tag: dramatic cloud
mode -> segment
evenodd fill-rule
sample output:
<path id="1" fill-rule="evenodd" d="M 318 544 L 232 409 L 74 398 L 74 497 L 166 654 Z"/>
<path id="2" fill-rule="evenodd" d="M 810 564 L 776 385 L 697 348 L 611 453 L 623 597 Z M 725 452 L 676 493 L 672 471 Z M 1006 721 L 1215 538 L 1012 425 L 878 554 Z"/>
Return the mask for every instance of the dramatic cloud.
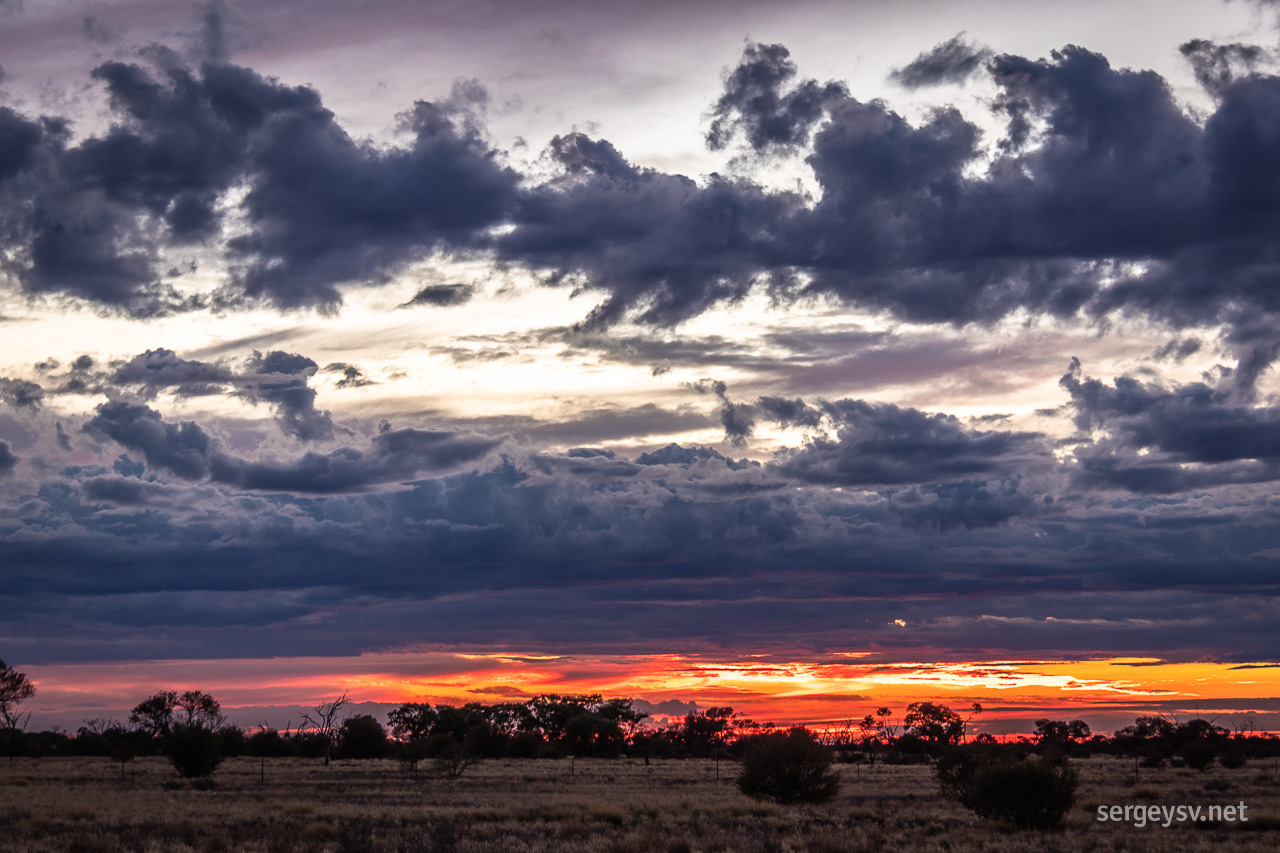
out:
<path id="1" fill-rule="evenodd" d="M 208 477 L 214 442 L 200 426 L 192 422 L 166 423 L 157 412 L 147 407 L 119 401 L 112 401 L 99 406 L 96 414 L 85 426 L 86 431 L 108 437 L 124 447 L 141 452 L 149 468 L 167 471 L 185 480 L 198 480 Z"/>
<path id="2" fill-rule="evenodd" d="M 1221 45 L 1204 39 L 1195 39 L 1181 45 L 1180 52 L 1190 63 L 1197 79 L 1206 90 L 1215 95 L 1221 95 L 1235 79 L 1250 74 L 1269 54 L 1260 46 L 1235 43 Z"/>
<path id="3" fill-rule="evenodd" d="M 801 81 L 784 93 L 782 89 L 796 77 L 797 70 L 786 48 L 778 44 L 768 45 L 748 44 L 740 64 L 727 75 L 724 93 L 712 109 L 712 123 L 706 137 L 708 146 L 714 149 L 725 148 L 737 135 L 742 137 L 752 150 L 791 149 L 808 144 L 812 128 L 824 117 L 828 103 L 849 97 L 844 84 L 834 82 L 819 84 L 812 80 Z"/>
<path id="4" fill-rule="evenodd" d="M 1170 388 L 1121 375 L 1111 385 L 1084 377 L 1078 360 L 1060 382 L 1070 395 L 1076 426 L 1085 434 L 1098 429 L 1106 435 L 1078 453 L 1081 468 L 1076 478 L 1088 487 L 1111 486 L 1138 492 L 1177 492 L 1229 483 L 1280 480 L 1280 411 L 1274 407 L 1242 405 L 1238 384 L 1229 380 L 1214 386 L 1200 382 Z"/>
<path id="5" fill-rule="evenodd" d="M 354 491 L 381 484 L 410 480 L 425 472 L 442 471 L 478 461 L 501 443 L 501 439 L 444 430 L 384 429 L 373 437 L 367 450 L 345 446 L 326 453 L 308 453 L 295 460 L 280 462 L 249 462 L 222 451 L 215 440 L 200 426 L 194 422 L 169 423 L 150 407 L 115 401 L 100 405 L 95 416 L 84 426 L 86 431 L 112 439 L 125 448 L 142 453 L 149 469 L 173 474 L 185 480 L 210 480 L 249 490 L 296 492 L 333 492 Z M 306 424 L 297 411 L 285 409 L 292 425 Z"/>
<path id="6" fill-rule="evenodd" d="M 915 126 L 880 102 L 863 102 L 812 81 L 790 84 L 795 71 L 781 48 L 753 44 L 727 82 L 710 138 L 717 146 L 739 131 L 760 150 L 812 141 L 808 159 L 823 194 L 816 204 L 718 177 L 701 187 L 676 176 L 633 168 L 609 142 L 576 135 L 557 139 L 551 150 L 565 177 L 533 192 L 512 232 L 498 240 L 503 257 L 554 271 L 553 280 L 585 281 L 608 294 L 592 321 L 607 324 L 629 314 L 642 323 L 668 324 L 742 295 L 765 281 L 780 295 L 824 294 L 921 323 L 993 322 L 1018 310 L 1061 317 L 1122 311 L 1145 315 L 1179 326 L 1242 322 L 1245 307 L 1270 314 L 1278 310 L 1267 282 L 1274 245 L 1264 222 L 1280 196 L 1272 169 L 1274 140 L 1264 129 L 1280 88 L 1280 79 L 1254 74 L 1226 84 L 1215 112 L 1202 124 L 1177 105 L 1166 81 L 1152 72 L 1113 69 L 1103 56 L 1072 46 L 1039 61 L 1006 54 L 987 60 L 1009 130 L 989 153 L 977 126 L 954 109 L 940 109 Z M 792 103 L 782 84 L 795 93 L 820 91 L 823 97 Z M 972 172 L 988 152 L 995 160 Z"/>
<path id="7" fill-rule="evenodd" d="M 181 358 L 170 349 L 149 350 L 136 356 L 115 370 L 110 379 L 118 385 L 136 386 L 144 397 L 151 398 L 163 390 L 171 391 L 179 396 L 201 396 L 223 393 L 228 386 L 236 380 L 234 374 L 225 366 Z"/>
<path id="8" fill-rule="evenodd" d="M 440 103 L 418 102 L 401 116 L 405 145 L 376 147 L 351 138 L 311 88 L 289 86 L 222 61 L 192 67 L 161 47 L 147 50 L 145 64 L 111 61 L 93 71 L 108 93 L 115 122 L 105 132 L 73 143 L 67 119 L 31 118 L 0 109 L 0 185 L 8 268 L 28 293 L 66 293 L 140 315 L 266 300 L 281 308 L 336 307 L 342 286 L 386 282 L 405 266 L 438 252 L 486 254 L 539 271 L 548 282 L 600 290 L 605 297 L 587 324 L 598 329 L 627 318 L 668 326 L 764 287 L 783 300 L 819 293 L 920 323 L 990 323 L 1017 311 L 1066 317 L 1131 311 L 1179 326 L 1242 322 L 1252 312 L 1280 312 L 1269 285 L 1274 240 L 1266 223 L 1280 196 L 1268 119 L 1280 94 L 1280 79 L 1259 72 L 1261 53 L 1248 45 L 1189 41 L 1182 49 L 1219 102 L 1203 123 L 1177 104 L 1166 81 L 1154 72 L 1113 68 L 1103 56 L 1071 46 L 1042 59 L 990 54 L 956 36 L 897 72 L 900 82 L 917 87 L 986 70 L 999 90 L 994 109 L 1008 122 L 1005 136 L 986 141 L 975 122 L 949 107 L 914 125 L 880 101 L 859 102 L 842 83 L 802 79 L 783 45 L 749 44 L 712 109 L 707 141 L 714 150 L 739 139 L 761 159 L 802 152 L 822 191 L 817 203 L 793 193 L 767 190 L 746 177 L 693 179 L 633 165 L 610 141 L 575 132 L 555 137 L 546 155 L 561 174 L 535 181 L 505 166 L 483 136 L 488 94 L 475 81 L 463 81 Z M 160 273 L 166 252 L 197 244 L 221 254 L 224 284 L 213 293 Z M 465 304 L 474 288 L 447 284 L 425 286 L 406 304 L 443 307 Z"/>
<path id="9" fill-rule="evenodd" d="M 252 490 L 307 492 L 340 492 L 358 490 L 379 484 L 413 480 L 423 473 L 447 470 L 478 461 L 501 443 L 501 439 L 442 430 L 386 429 L 374 436 L 367 451 L 345 446 L 327 454 L 307 453 L 300 459 L 286 463 L 245 462 L 219 454 L 212 462 L 213 480 Z"/>
<path id="10" fill-rule="evenodd" d="M 0 371 L 0 543 L 7 636 L 45 659 L 155 658 L 157 637 L 171 656 L 354 654 L 417 645 L 662 654 L 691 648 L 952 657 L 1156 652 L 1186 658 L 1277 659 L 1275 483 L 1280 482 L 1276 364 L 1280 351 L 1280 85 L 1270 48 L 1192 40 L 1180 50 L 1205 91 L 1174 92 L 1168 77 L 1072 45 L 1044 57 L 995 52 L 961 36 L 859 67 L 895 70 L 885 100 L 853 96 L 868 83 L 807 79 L 782 44 L 749 44 L 715 89 L 683 92 L 708 107 L 693 152 L 666 149 L 668 127 L 640 100 L 626 117 L 590 92 L 598 123 L 505 77 L 461 81 L 435 102 L 411 100 L 454 72 L 437 66 L 410 81 L 339 83 L 296 56 L 273 63 L 292 83 L 234 63 L 245 34 L 214 4 L 183 54 L 158 45 L 131 52 L 124 17 L 70 11 L 73 41 L 95 69 L 75 93 L 5 85 L 0 113 L 0 269 L 8 358 Z M 654 83 L 655 52 L 636 86 L 691 86 L 686 69 Z M 935 85 L 969 83 L 954 105 L 921 101 Z"/>
<path id="11" fill-rule="evenodd" d="M 633 166 L 609 143 L 576 133 L 553 139 L 550 155 L 563 169 L 562 177 L 531 191 L 524 200 L 513 231 L 497 240 L 500 257 L 548 270 L 552 282 L 577 282 L 608 289 L 608 298 L 591 315 L 588 325 L 609 326 L 636 310 L 640 321 L 664 326 L 703 312 L 717 303 L 742 299 L 764 273 L 756 255 L 773 241 L 779 222 L 801 205 L 798 197 L 768 193 L 754 184 L 714 176 L 704 187 L 688 178 Z"/>
<path id="12" fill-rule="evenodd" d="M 285 86 L 247 69 L 215 61 L 191 69 L 166 48 L 146 50 L 149 65 L 111 61 L 92 73 L 106 88 L 116 121 L 106 133 L 70 145 L 66 120 L 30 121 L 7 109 L 0 111 L 0 178 L 10 270 L 31 293 L 64 292 L 142 316 L 206 304 L 210 294 L 182 297 L 159 273 L 164 249 L 220 241 L 224 231 L 222 200 L 234 189 L 242 192 L 240 209 L 250 228 L 225 241 L 232 281 L 215 298 L 224 303 L 261 297 L 285 308 L 339 304 L 338 284 L 379 281 L 401 264 L 439 248 L 472 246 L 513 202 L 517 175 L 498 165 L 467 111 L 475 99 L 458 96 L 440 105 L 419 101 L 402 119 L 414 141 L 407 148 L 377 149 L 350 139 L 312 89 Z"/>
<path id="13" fill-rule="evenodd" d="M 1009 477 L 1044 466 L 1049 458 L 1044 436 L 1032 433 L 967 429 L 956 417 L 855 400 L 842 400 L 824 404 L 823 411 L 838 426 L 836 439 L 814 438 L 803 448 L 785 455 L 779 462 L 782 472 L 801 481 L 828 485 L 859 486 L 935 483 L 961 479 Z"/>

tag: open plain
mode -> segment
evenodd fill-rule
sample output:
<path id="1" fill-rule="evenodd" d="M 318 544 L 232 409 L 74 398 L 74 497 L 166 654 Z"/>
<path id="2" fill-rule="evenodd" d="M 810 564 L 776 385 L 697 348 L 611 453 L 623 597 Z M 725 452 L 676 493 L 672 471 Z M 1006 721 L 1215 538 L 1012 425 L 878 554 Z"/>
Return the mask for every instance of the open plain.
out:
<path id="1" fill-rule="evenodd" d="M 140 758 L 124 766 L 105 758 L 0 759 L 0 851 L 7 853 L 96 853 L 173 851 L 275 853 L 473 853 L 483 851 L 594 853 L 677 853 L 745 851 L 749 853 L 848 853 L 879 850 L 1068 853 L 1072 851 L 1272 851 L 1280 848 L 1280 778 L 1272 759 L 1231 770 L 1216 766 L 1203 773 L 1167 767 L 1134 770 L 1133 760 L 1096 757 L 1074 762 L 1082 778 L 1076 805 L 1058 832 L 1024 832 L 980 821 L 961 806 L 941 798 L 929 766 L 839 765 L 843 787 L 835 801 L 819 806 L 785 807 L 749 799 L 734 787 L 735 763 L 722 760 L 719 781 L 712 760 L 659 760 L 646 767 L 642 760 L 494 760 L 469 768 L 461 778 L 449 779 L 426 766 L 411 774 L 392 761 L 342 761 L 327 767 L 310 759 L 229 759 L 213 774 L 212 785 L 181 781 L 164 758 Z M 1236 805 L 1246 803 L 1248 821 L 1136 826 L 1096 821 L 1098 805 Z"/>

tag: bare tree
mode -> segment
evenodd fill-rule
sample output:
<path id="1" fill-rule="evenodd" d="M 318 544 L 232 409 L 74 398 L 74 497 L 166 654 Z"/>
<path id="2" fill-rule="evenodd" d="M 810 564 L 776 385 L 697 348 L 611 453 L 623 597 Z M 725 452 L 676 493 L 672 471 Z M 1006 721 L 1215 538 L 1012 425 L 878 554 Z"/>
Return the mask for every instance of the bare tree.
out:
<path id="1" fill-rule="evenodd" d="M 974 702 L 971 706 L 971 712 L 964 718 L 961 736 L 962 743 L 966 741 L 967 732 L 969 724 L 976 715 L 982 713 L 983 709 L 980 703 Z"/>
<path id="2" fill-rule="evenodd" d="M 35 694 L 36 689 L 24 673 L 19 672 L 8 666 L 4 661 L 0 659 L 0 718 L 9 730 L 10 756 L 11 761 L 16 748 L 17 730 L 20 725 L 25 726 L 25 721 L 30 718 L 30 712 L 22 713 L 18 711 L 19 706 Z"/>
<path id="3" fill-rule="evenodd" d="M 310 712 L 304 712 L 302 716 L 304 725 L 314 729 L 316 734 L 324 739 L 325 751 L 325 767 L 330 764 L 332 746 L 336 738 L 341 725 L 338 715 L 342 707 L 350 703 L 345 691 L 338 699 L 315 706 L 314 715 Z"/>

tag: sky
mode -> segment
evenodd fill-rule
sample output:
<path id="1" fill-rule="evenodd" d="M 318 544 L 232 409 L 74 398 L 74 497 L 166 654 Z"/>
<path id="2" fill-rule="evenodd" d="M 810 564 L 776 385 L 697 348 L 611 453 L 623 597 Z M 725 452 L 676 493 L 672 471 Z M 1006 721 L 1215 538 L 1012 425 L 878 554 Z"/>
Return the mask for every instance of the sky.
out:
<path id="1" fill-rule="evenodd" d="M 566 691 L 635 696 L 654 709 L 731 704 L 753 717 L 793 722 L 859 717 L 882 703 L 982 701 L 992 732 L 1051 712 L 1114 728 L 1138 713 L 1213 714 L 1280 729 L 1280 492 L 1280 235 L 1280 36 L 1271 2 L 703 2 L 211 2 L 0 0 L 0 628 L 0 657 L 36 680 L 35 725 L 120 713 L 156 689 L 209 689 L 246 722 L 283 718 L 345 690 L 372 707 Z"/>

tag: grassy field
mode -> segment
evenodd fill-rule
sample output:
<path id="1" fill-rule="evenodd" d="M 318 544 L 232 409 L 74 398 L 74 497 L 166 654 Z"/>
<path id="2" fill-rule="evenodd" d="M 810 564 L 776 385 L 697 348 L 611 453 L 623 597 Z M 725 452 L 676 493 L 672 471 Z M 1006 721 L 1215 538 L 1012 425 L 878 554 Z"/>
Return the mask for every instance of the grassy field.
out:
<path id="1" fill-rule="evenodd" d="M 1272 851 L 1280 849 L 1280 778 L 1272 761 L 1230 770 L 1215 766 L 1203 774 L 1169 768 L 1134 770 L 1134 762 L 1100 757 L 1076 762 L 1082 780 L 1076 805 L 1062 830 L 1044 833 L 1018 831 L 980 822 L 960 806 L 941 799 L 928 767 L 840 766 L 844 787 L 836 801 L 819 806 L 783 807 L 749 800 L 732 785 L 735 764 L 722 761 L 719 782 L 710 761 L 656 761 L 648 768 L 639 760 L 490 761 L 471 768 L 461 779 L 448 779 L 426 768 L 412 777 L 391 761 L 339 761 L 327 768 L 310 759 L 268 759 L 263 782 L 258 759 L 230 759 L 213 775 L 214 787 L 204 791 L 178 779 L 164 758 L 139 759 L 128 765 L 122 780 L 119 764 L 104 758 L 0 759 L 0 851 L 98 853 L 109 851 L 268 851 L 272 853 L 478 851 L 595 851 L 606 853 L 725 851 L 837 853 L 841 851 L 1107 851 L 1221 850 Z M 1244 801 L 1249 822 L 1138 827 L 1095 821 L 1098 804 L 1234 805 Z"/>

